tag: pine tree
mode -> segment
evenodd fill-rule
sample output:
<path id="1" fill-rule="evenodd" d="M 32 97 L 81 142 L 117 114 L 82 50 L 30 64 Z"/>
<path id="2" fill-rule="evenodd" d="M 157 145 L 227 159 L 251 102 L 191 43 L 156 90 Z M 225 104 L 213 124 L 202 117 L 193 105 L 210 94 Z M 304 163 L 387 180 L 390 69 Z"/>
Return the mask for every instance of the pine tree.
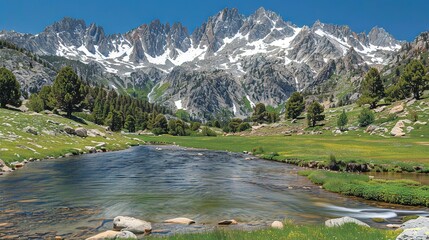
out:
<path id="1" fill-rule="evenodd" d="M 320 121 L 324 120 L 325 116 L 325 115 L 321 114 L 324 112 L 324 108 L 322 105 L 315 101 L 313 101 L 310 105 L 307 111 L 307 116 L 308 124 L 310 127 L 314 127 L 318 121 Z"/>
<path id="2" fill-rule="evenodd" d="M 412 60 L 405 68 L 401 78 L 405 83 L 407 87 L 412 94 L 415 99 L 420 99 L 422 94 L 424 90 L 428 89 L 429 85 L 429 76 L 426 75 L 426 70 L 421 61 L 417 60 Z"/>
<path id="3" fill-rule="evenodd" d="M 39 91 L 38 95 L 43 102 L 44 109 L 49 110 L 53 110 L 55 107 L 57 103 L 56 104 L 56 100 L 52 92 L 52 87 L 46 85 L 42 87 L 40 93 Z"/>
<path id="4" fill-rule="evenodd" d="M 168 124 L 166 119 L 164 115 L 162 114 L 158 114 L 154 120 L 152 128 L 152 132 L 157 135 L 164 134 L 168 132 Z M 154 115 L 156 114 L 151 114 Z"/>
<path id="5" fill-rule="evenodd" d="M 130 114 L 131 115 L 127 115 L 125 122 L 124 128 L 128 130 L 130 132 L 135 132 L 136 128 L 135 124 L 135 120 L 134 116 Z"/>
<path id="6" fill-rule="evenodd" d="M 6 107 L 6 103 L 15 106 L 19 106 L 21 103 L 20 99 L 21 95 L 20 89 L 20 85 L 13 73 L 9 70 L 4 67 L 0 68 L 0 107 Z"/>
<path id="7" fill-rule="evenodd" d="M 304 100 L 303 96 L 298 92 L 294 92 L 288 100 L 287 99 L 286 106 L 286 116 L 291 119 L 295 119 L 303 112 L 305 107 Z"/>
<path id="8" fill-rule="evenodd" d="M 111 130 L 114 131 L 120 131 L 122 128 L 122 114 L 119 112 L 115 110 L 112 110 L 109 114 L 106 120 L 105 124 L 110 127 Z"/>
<path id="9" fill-rule="evenodd" d="M 346 126 L 348 122 L 348 118 L 346 113 L 344 109 L 343 109 L 342 113 L 339 116 L 337 120 L 337 126 L 341 129 L 339 130 L 343 131 L 345 126 Z"/>
<path id="10" fill-rule="evenodd" d="M 361 86 L 361 96 L 358 102 L 361 105 L 366 104 L 370 104 L 370 108 L 375 108 L 378 102 L 384 95 L 384 86 L 380 76 L 379 71 L 375 68 L 371 68 L 367 74 L 366 74 Z"/>
<path id="11" fill-rule="evenodd" d="M 32 94 L 29 99 L 29 100 L 26 105 L 32 111 L 36 112 L 40 112 L 44 110 L 44 106 L 43 101 L 39 96 L 38 94 Z"/>
<path id="12" fill-rule="evenodd" d="M 92 113 L 94 120 L 95 123 L 98 124 L 102 124 L 104 121 L 104 117 L 103 110 L 104 108 L 102 100 L 98 97 L 97 97 L 95 101 L 94 106 Z"/>
<path id="13" fill-rule="evenodd" d="M 267 122 L 267 114 L 265 105 L 263 103 L 259 103 L 254 107 L 254 111 L 251 117 L 251 118 L 253 122 L 262 123 Z"/>
<path id="14" fill-rule="evenodd" d="M 59 72 L 53 84 L 52 89 L 54 95 L 57 101 L 58 106 L 65 110 L 68 117 L 71 117 L 71 113 L 80 105 L 84 98 L 84 87 L 81 80 L 71 67 L 63 67 Z"/>
<path id="15" fill-rule="evenodd" d="M 371 110 L 367 108 L 363 108 L 361 112 L 358 117 L 358 120 L 359 126 L 364 127 L 365 127 L 369 125 L 374 122 L 374 114 Z"/>

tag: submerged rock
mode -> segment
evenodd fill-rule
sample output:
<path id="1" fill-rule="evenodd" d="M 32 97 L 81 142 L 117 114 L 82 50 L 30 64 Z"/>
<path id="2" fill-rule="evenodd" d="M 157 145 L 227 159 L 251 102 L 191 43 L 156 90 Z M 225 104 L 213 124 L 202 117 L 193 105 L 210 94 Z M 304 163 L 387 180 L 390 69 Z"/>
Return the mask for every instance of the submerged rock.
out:
<path id="1" fill-rule="evenodd" d="M 239 223 L 235 220 L 233 219 L 232 219 L 230 220 L 225 220 L 218 222 L 218 225 L 235 225 Z"/>
<path id="2" fill-rule="evenodd" d="M 139 234 L 140 233 L 150 233 L 152 229 L 151 223 L 138 219 L 131 217 L 123 216 L 119 216 L 114 218 L 113 223 L 113 228 L 116 230 L 121 230 L 128 231 Z"/>
<path id="3" fill-rule="evenodd" d="M 347 223 L 353 223 L 361 226 L 370 227 L 369 225 L 361 221 L 354 218 L 348 217 L 346 217 L 348 216 L 340 218 L 332 219 L 325 221 L 325 226 L 330 227 L 336 227 L 341 226 Z"/>
<path id="4" fill-rule="evenodd" d="M 179 217 L 181 218 L 176 218 L 165 220 L 164 223 L 182 224 L 187 224 L 189 225 L 195 223 L 195 221 L 191 219 L 187 218 Z"/>

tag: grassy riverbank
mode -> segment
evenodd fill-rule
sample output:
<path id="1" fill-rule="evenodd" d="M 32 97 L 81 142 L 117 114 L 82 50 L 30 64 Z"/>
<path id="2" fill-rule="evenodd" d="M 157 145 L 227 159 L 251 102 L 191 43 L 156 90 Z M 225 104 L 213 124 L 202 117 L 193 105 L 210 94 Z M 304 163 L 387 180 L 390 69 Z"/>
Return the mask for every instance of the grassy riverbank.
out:
<path id="1" fill-rule="evenodd" d="M 360 197 L 369 200 L 381 201 L 391 203 L 406 205 L 416 205 L 429 207 L 429 186 L 421 184 L 417 182 L 409 180 L 392 180 L 372 179 L 366 175 L 361 175 L 338 172 L 331 172 L 316 170 L 305 170 L 299 172 L 300 175 L 308 177 L 314 184 L 322 185 L 324 189 L 332 192 L 339 193 L 344 195 Z"/>
<path id="2" fill-rule="evenodd" d="M 72 153 L 76 154 L 87 151 L 85 147 L 93 147 L 97 146 L 106 150 L 118 150 L 127 148 L 131 144 L 136 144 L 136 141 L 119 133 L 113 133 L 107 132 L 101 127 L 92 123 L 77 119 L 73 120 L 56 115 L 52 115 L 32 113 L 26 113 L 0 108 L 0 159 L 7 163 L 33 158 L 36 159 L 41 159 L 49 157 L 57 157 L 62 156 L 67 153 Z M 82 127 L 88 130 L 92 129 L 96 130 L 102 135 L 90 136 L 83 138 L 73 135 L 66 134 L 63 130 L 66 125 L 75 128 Z M 37 131 L 37 134 L 30 133 L 24 130 L 26 127 L 30 127 Z"/>
<path id="3" fill-rule="evenodd" d="M 215 150 L 221 150 L 237 152 L 247 151 L 251 152 L 255 148 L 261 147 L 263 151 L 262 155 L 270 155 L 270 153 L 278 153 L 274 160 L 298 159 L 304 161 L 321 161 L 328 165 L 330 155 L 334 155 L 337 161 L 348 162 L 366 163 L 382 165 L 386 165 L 385 169 L 395 169 L 395 166 L 400 166 L 404 169 L 414 170 L 413 167 L 419 166 L 423 169 L 429 170 L 429 150 L 428 146 L 429 142 L 427 138 L 415 137 L 404 138 L 384 137 L 374 135 L 364 134 L 360 131 L 352 131 L 345 135 L 335 135 L 325 130 L 324 134 L 318 135 L 266 136 L 239 136 L 197 137 L 178 137 L 166 135 L 160 136 L 140 136 L 141 139 L 148 142 L 163 143 L 175 143 L 181 146 Z"/>
<path id="4" fill-rule="evenodd" d="M 279 239 L 286 240 L 305 240 L 309 239 L 326 240 L 336 239 L 337 240 L 358 240 L 362 239 L 371 240 L 390 240 L 395 239 L 400 232 L 399 231 L 385 230 L 361 227 L 353 224 L 349 224 L 339 227 L 331 228 L 315 225 L 302 225 L 286 224 L 285 228 L 281 230 L 277 229 L 267 229 L 252 231 L 241 231 L 217 230 L 210 232 L 195 234 L 185 234 L 166 237 L 148 237 L 147 239 L 156 240 L 160 239 L 175 240 L 250 240 L 275 240 Z"/>

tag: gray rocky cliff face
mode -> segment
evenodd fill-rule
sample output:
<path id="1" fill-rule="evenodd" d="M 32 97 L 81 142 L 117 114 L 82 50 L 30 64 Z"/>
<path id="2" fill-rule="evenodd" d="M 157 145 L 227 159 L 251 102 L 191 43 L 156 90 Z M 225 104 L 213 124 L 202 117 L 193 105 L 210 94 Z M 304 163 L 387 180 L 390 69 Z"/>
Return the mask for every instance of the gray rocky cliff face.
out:
<path id="1" fill-rule="evenodd" d="M 5 31 L 0 32 L 0 39 L 4 39 L 40 55 L 58 56 L 83 62 L 86 67 L 79 65 L 81 76 L 99 81 L 107 77 L 109 84 L 121 88 L 142 88 L 153 93 L 153 97 L 148 97 L 152 101 L 157 101 L 174 109 L 185 108 L 197 117 L 201 117 L 227 110 L 238 116 L 245 116 L 249 113 L 248 102 L 252 104 L 259 102 L 275 106 L 284 103 L 293 91 L 303 91 L 315 89 L 333 77 L 339 75 L 354 79 L 361 77 L 370 66 L 383 66 L 393 62 L 404 43 L 397 40 L 383 29 L 375 27 L 368 33 L 355 33 L 349 27 L 316 22 L 311 26 L 298 27 L 274 12 L 261 8 L 249 16 L 244 16 L 236 9 L 225 8 L 210 18 L 191 33 L 180 23 L 161 23 L 158 19 L 140 26 L 126 33 L 107 35 L 101 26 L 94 24 L 87 25 L 83 20 L 65 18 L 49 26 L 42 32 L 36 35 Z M 158 97 L 152 92 L 162 85 L 164 89 Z M 415 43 L 423 49 L 427 44 Z M 151 78 L 150 73 L 157 75 Z"/>

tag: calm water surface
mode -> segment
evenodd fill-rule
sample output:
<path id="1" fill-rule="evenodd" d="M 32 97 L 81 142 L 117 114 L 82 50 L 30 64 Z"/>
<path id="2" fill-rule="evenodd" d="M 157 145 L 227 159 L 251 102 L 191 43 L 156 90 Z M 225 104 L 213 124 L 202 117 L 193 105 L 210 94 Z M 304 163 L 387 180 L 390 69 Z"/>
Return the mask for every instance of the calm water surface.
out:
<path id="1" fill-rule="evenodd" d="M 87 155 L 27 164 L 25 168 L 0 179 L 0 222 L 12 222 L 15 228 L 22 232 L 58 231 L 68 233 L 87 228 L 104 227 L 104 220 L 120 215 L 128 215 L 154 222 L 160 222 L 171 217 L 189 217 L 200 223 L 213 224 L 220 220 L 233 218 L 241 222 L 250 223 L 263 223 L 275 220 L 290 219 L 302 222 L 322 223 L 326 219 L 339 216 L 352 216 L 371 223 L 370 218 L 380 217 L 389 219 L 393 222 L 403 215 L 417 214 L 426 215 L 427 209 L 384 204 L 347 198 L 324 191 L 313 185 L 305 178 L 297 175 L 295 166 L 263 160 L 245 160 L 246 155 L 212 151 L 192 150 L 175 147 L 142 146 L 132 148 L 124 151 Z"/>

